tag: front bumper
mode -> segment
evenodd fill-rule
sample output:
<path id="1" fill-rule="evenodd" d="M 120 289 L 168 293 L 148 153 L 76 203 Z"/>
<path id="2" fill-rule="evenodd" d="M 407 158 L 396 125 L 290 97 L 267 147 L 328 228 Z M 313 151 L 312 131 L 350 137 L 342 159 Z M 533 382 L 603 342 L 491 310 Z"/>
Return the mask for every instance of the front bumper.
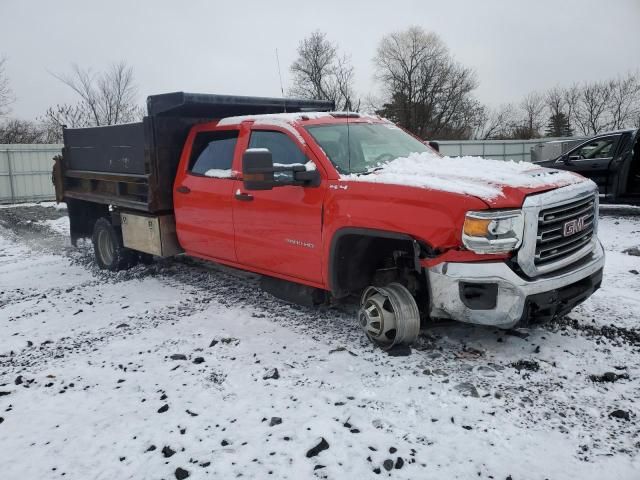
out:
<path id="1" fill-rule="evenodd" d="M 443 263 L 430 268 L 427 273 L 430 290 L 430 317 L 435 318 L 447 318 L 463 322 L 509 328 L 532 319 L 545 319 L 564 314 L 583 301 L 599 288 L 604 264 L 604 250 L 598 241 L 593 252 L 576 263 L 564 269 L 532 279 L 524 278 L 517 274 L 504 262 L 453 263 L 449 262 Z M 463 294 L 463 290 L 469 285 L 477 285 L 491 287 L 484 289 L 475 289 L 479 292 L 486 290 L 493 300 L 469 301 Z"/>

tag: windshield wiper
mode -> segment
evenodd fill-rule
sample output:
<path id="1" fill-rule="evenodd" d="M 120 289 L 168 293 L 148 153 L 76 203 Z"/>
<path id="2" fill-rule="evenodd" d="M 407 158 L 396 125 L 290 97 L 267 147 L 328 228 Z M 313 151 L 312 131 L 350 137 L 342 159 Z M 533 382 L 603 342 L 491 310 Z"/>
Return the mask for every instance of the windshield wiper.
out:
<path id="1" fill-rule="evenodd" d="M 359 175 L 368 175 L 381 170 L 385 167 L 377 166 L 379 167 L 374 167 L 367 170 L 363 172 L 354 172 L 354 174 Z"/>

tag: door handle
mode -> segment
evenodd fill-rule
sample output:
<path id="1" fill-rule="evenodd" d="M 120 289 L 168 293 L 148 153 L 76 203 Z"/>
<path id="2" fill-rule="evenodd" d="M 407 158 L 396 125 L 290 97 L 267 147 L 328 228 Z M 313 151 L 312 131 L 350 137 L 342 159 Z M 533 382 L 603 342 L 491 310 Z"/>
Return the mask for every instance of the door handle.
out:
<path id="1" fill-rule="evenodd" d="M 179 193 L 187 194 L 191 192 L 190 188 L 186 186 L 180 186 L 176 188 L 176 191 Z"/>
<path id="2" fill-rule="evenodd" d="M 235 193 L 235 198 L 240 201 L 251 201 L 254 199 L 253 195 L 245 193 L 239 191 Z"/>

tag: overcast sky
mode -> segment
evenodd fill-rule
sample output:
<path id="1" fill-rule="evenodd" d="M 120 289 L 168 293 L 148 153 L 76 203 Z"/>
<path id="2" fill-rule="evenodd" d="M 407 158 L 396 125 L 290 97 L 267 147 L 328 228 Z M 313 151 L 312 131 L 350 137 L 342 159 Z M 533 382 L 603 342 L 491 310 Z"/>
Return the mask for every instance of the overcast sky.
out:
<path id="1" fill-rule="evenodd" d="M 278 49 L 286 89 L 290 82 L 288 66 L 294 60 L 299 40 L 318 28 L 350 55 L 356 70 L 356 89 L 362 96 L 376 91 L 372 61 L 379 39 L 386 33 L 417 25 L 439 34 L 459 62 L 476 69 L 480 83 L 475 95 L 483 102 L 492 106 L 519 100 L 526 92 L 587 80 L 605 79 L 631 71 L 640 72 L 640 0 L 586 0 L 424 1 L 396 0 L 235 1 L 173 0 L 138 1 L 40 0 L 0 0 L 0 56 L 7 57 L 7 69 L 16 98 L 13 115 L 27 119 L 36 118 L 52 104 L 74 101 L 73 94 L 48 72 L 65 73 L 73 63 L 99 70 L 112 62 L 124 60 L 134 67 L 141 102 L 149 94 L 173 91 L 279 96 L 280 90 L 275 54 Z"/>

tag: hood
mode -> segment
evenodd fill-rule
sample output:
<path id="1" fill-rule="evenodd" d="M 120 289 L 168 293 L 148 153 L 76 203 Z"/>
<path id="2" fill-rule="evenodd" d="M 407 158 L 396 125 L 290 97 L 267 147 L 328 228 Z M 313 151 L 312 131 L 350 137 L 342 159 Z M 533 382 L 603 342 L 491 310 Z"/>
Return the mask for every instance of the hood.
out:
<path id="1" fill-rule="evenodd" d="M 351 181 L 394 184 L 474 196 L 481 199 L 492 208 L 508 208 L 521 206 L 526 195 L 586 181 L 584 177 L 571 172 L 541 167 L 528 162 L 522 162 L 491 160 L 478 157 L 441 157 L 429 152 L 412 154 L 407 157 L 398 158 L 365 174 L 342 175 L 341 179 Z"/>

